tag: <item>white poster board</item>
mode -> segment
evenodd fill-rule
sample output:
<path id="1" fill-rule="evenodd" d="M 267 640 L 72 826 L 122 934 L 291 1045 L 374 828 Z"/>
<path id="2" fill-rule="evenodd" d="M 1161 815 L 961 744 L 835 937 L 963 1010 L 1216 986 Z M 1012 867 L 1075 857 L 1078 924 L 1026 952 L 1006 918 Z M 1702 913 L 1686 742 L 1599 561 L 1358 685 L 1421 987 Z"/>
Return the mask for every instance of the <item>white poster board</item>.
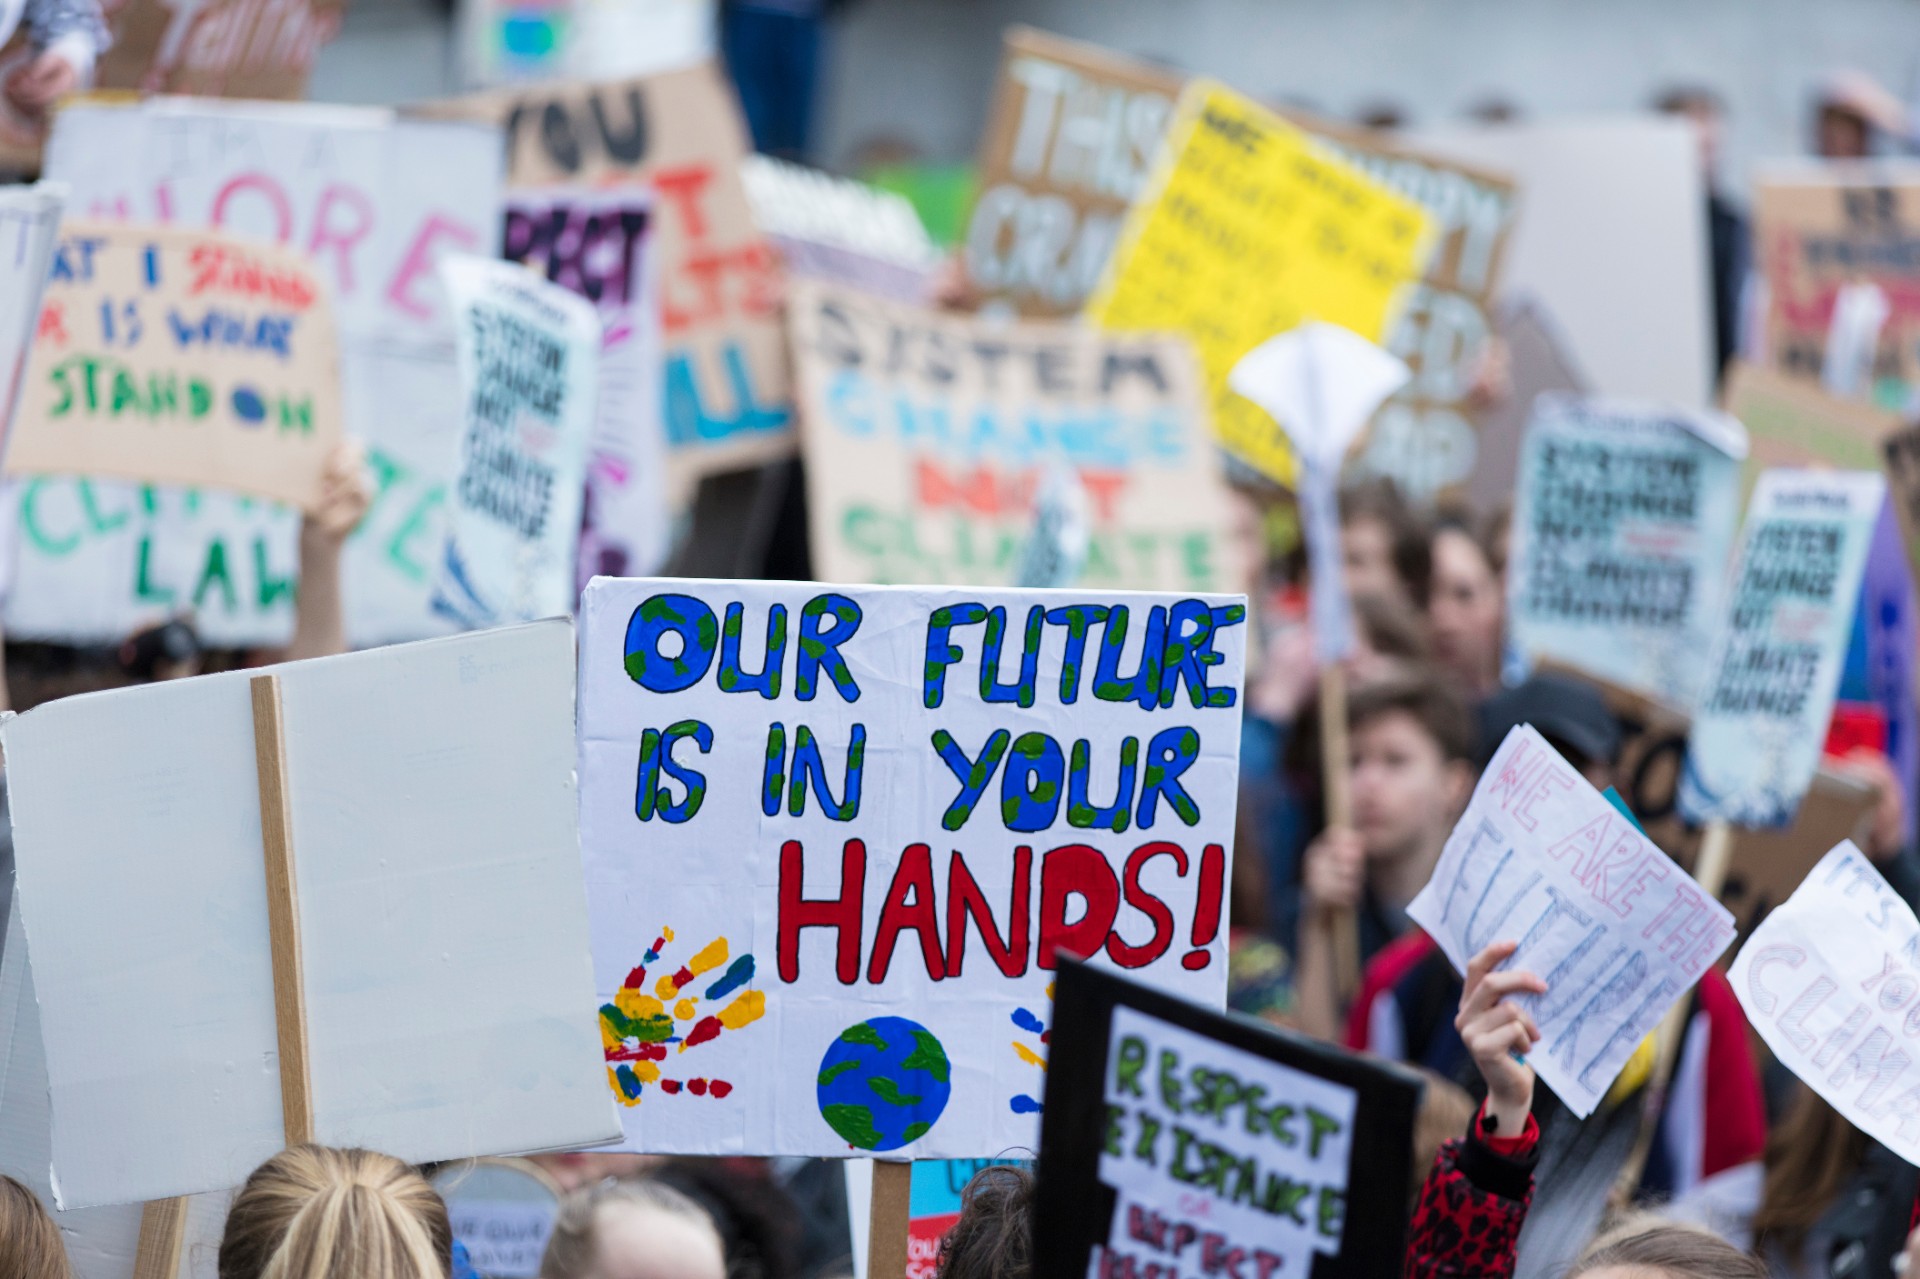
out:
<path id="1" fill-rule="evenodd" d="M 1833 848 L 1787 901 L 1769 913 L 1742 948 L 1730 971 L 1730 981 L 1749 1019 L 1776 1057 L 1855 1126 L 1911 1163 L 1920 1163 L 1920 1063 L 1910 1045 L 1920 1026 L 1920 920 L 1850 840 Z"/>
<path id="2" fill-rule="evenodd" d="M 58 186 L 42 183 L 31 187 L 0 187 L 0 454 L 3 450 L 24 379 L 26 363 L 40 313 L 40 303 L 59 226 L 65 192 Z"/>
<path id="3" fill-rule="evenodd" d="M 1695 711 L 1678 793 L 1681 814 L 1693 823 L 1721 820 L 1748 827 L 1783 827 L 1792 821 L 1818 766 L 1840 680 L 1870 548 L 1886 495 L 1885 479 L 1876 472 L 1777 469 L 1764 472 L 1752 492 L 1724 615 L 1711 652 L 1701 698 Z"/>
<path id="4" fill-rule="evenodd" d="M 1479 127 L 1460 125 L 1415 131 L 1410 141 L 1435 152 L 1502 171 L 1513 178 L 1520 191 L 1518 218 L 1502 264 L 1501 291 L 1507 297 L 1537 297 L 1560 324 L 1573 356 L 1597 393 L 1694 408 L 1709 406 L 1714 377 L 1710 259 L 1697 134 L 1686 121 L 1646 115 Z"/>
<path id="5" fill-rule="evenodd" d="M 1512 643 L 1530 661 L 1547 659 L 1571 665 L 1677 708 L 1691 708 L 1697 698 L 1721 611 L 1727 565 L 1737 525 L 1745 431 L 1725 414 L 1668 410 L 1652 405 L 1553 394 L 1538 399 L 1522 445 L 1509 556 L 1509 624 Z"/>
<path id="6" fill-rule="evenodd" d="M 1409 907 L 1409 915 L 1432 936 L 1460 972 L 1481 949 L 1498 940 L 1519 943 L 1504 968 L 1532 971 L 1549 985 L 1545 995 L 1512 997 L 1533 1016 L 1543 1036 L 1527 1060 L 1568 1107 L 1582 1119 L 1592 1111 L 1636 1048 L 1735 938 L 1733 916 L 1558 755 L 1530 725 L 1511 731 L 1487 767 L 1428 884 Z"/>
<path id="7" fill-rule="evenodd" d="M 451 494 L 450 525 L 435 594 L 435 608 L 469 628 L 571 613 L 575 598 L 575 569 L 588 451 L 594 428 L 601 324 L 590 302 L 513 263 L 451 254 L 440 265 L 455 313 L 465 421 L 459 471 Z"/>
<path id="8" fill-rule="evenodd" d="M 345 430 L 366 442 L 375 493 L 371 509 L 346 549 L 344 589 L 348 637 L 356 647 L 416 638 L 448 629 L 430 610 L 432 577 L 444 538 L 446 493 L 456 468 L 461 420 L 450 319 L 434 269 L 443 251 L 491 252 L 499 241 L 504 162 L 499 131 L 472 123 L 397 120 L 388 111 L 347 107 L 162 98 L 138 104 L 79 103 L 59 113 L 48 145 L 45 173 L 68 184 L 70 215 L 213 227 L 301 250 L 320 266 L 338 317 Z"/>
<path id="9" fill-rule="evenodd" d="M 988 1156 L 1035 1143 L 1054 952 L 1093 955 L 1155 986 L 1218 1006 L 1225 993 L 1224 896 L 1233 826 L 1246 609 L 1240 597 L 965 588 L 845 587 L 730 581 L 595 579 L 582 602 L 581 823 L 609 1084 L 624 1105 L 626 1148 L 654 1152 L 931 1158 Z"/>
<path id="10" fill-rule="evenodd" d="M 316 1141 L 381 1149 L 410 1162 L 589 1144 L 617 1135 L 595 1033 L 575 814 L 571 626 L 552 622 L 268 668 L 280 677 Z M 53 1115 L 53 1179 L 62 1208 L 124 1203 L 233 1187 L 284 1144 L 250 676 L 237 672 L 62 699 L 10 720 L 4 728 L 21 906 L 42 1022 Z M 100 1016 L 111 1007 L 116 1035 L 139 1051 L 101 1052 Z"/>

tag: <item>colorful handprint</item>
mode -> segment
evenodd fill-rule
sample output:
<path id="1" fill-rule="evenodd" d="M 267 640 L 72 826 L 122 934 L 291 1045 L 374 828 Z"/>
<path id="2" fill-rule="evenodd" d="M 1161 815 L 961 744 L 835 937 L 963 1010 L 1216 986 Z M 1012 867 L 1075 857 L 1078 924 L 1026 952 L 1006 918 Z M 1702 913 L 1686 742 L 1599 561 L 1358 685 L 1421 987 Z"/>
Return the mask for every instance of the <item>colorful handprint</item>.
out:
<path id="1" fill-rule="evenodd" d="M 670 1096 L 683 1092 L 723 1099 L 734 1089 L 726 1080 L 697 1077 L 682 1080 L 663 1076 L 662 1066 L 672 1045 L 676 1054 L 718 1038 L 724 1031 L 741 1029 L 764 1016 L 765 992 L 746 988 L 755 975 L 755 959 L 749 953 L 729 962 L 729 943 L 725 937 L 715 939 L 672 974 L 660 977 L 649 994 L 646 988 L 647 970 L 675 938 L 672 928 L 663 928 L 639 965 L 630 972 L 612 1002 L 601 1007 L 600 1018 L 610 1085 L 623 1106 L 637 1106 L 649 1083 Z M 725 971 L 699 994 L 687 993 L 696 980 L 726 964 Z M 716 1012 L 701 1014 L 701 1002 L 716 1004 L 731 994 L 736 997 Z"/>
<path id="2" fill-rule="evenodd" d="M 1011 1015 L 1012 1023 L 1021 1030 L 1038 1037 L 1042 1049 L 1050 1042 L 1050 1033 L 1046 1022 L 1025 1007 L 1017 1007 Z M 1016 1039 L 1011 1045 L 1021 1061 L 1045 1071 L 1047 1063 L 1044 1054 Z M 1010 1108 L 1016 1114 L 1039 1113 L 1043 1111 L 1043 1103 L 1031 1095 L 1020 1093 L 1010 1099 Z M 1048 998 L 1052 998 L 1054 987 L 1050 982 L 1046 990 Z"/>

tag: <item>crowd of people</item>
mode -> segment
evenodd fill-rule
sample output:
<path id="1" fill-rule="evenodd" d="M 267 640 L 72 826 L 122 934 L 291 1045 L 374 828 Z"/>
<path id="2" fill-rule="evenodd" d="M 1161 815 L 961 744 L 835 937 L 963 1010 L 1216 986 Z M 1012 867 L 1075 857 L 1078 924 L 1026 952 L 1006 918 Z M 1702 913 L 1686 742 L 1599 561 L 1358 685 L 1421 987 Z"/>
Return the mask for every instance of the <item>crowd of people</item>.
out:
<path id="1" fill-rule="evenodd" d="M 1409 1276 L 1548 1274 L 1593 1278 L 1920 1275 L 1920 1171 L 1858 1131 L 1802 1081 L 1762 1060 L 1728 980 L 1714 970 L 1686 997 L 1674 1059 L 1663 1069 L 1650 1038 L 1590 1117 L 1580 1119 L 1536 1084 L 1525 1058 L 1541 1032 L 1513 996 L 1547 990 L 1539 974 L 1499 966 L 1519 939 L 1495 941 L 1461 975 L 1408 914 L 1494 751 L 1511 728 L 1529 723 L 1597 789 L 1615 787 L 1628 733 L 1597 686 L 1565 671 L 1518 671 L 1505 634 L 1507 522 L 1461 510 L 1420 511 L 1384 479 L 1360 479 L 1341 491 L 1341 556 L 1358 639 L 1344 664 L 1351 822 L 1330 823 L 1304 572 L 1297 548 L 1269 553 L 1279 493 L 1250 482 L 1234 488 L 1251 605 L 1228 1000 L 1237 1011 L 1418 1070 L 1427 1082 L 1409 1184 L 1356 1191 L 1348 1215 L 1365 1220 L 1368 1195 L 1406 1195 L 1415 1208 L 1406 1264 Z M 559 1198 L 541 1279 L 818 1279 L 852 1273 L 846 1199 L 837 1168 L 822 1161 L 661 1158 L 590 1153 L 535 1156 L 526 1164 Z M 234 1193 L 217 1253 L 219 1279 L 454 1279 L 475 1273 L 428 1173 L 372 1151 L 293 1146 L 268 1160 Z M 16 647 L 0 680 L 0 704 L 23 708 L 72 692 L 344 651 L 340 551 L 370 502 L 361 458 L 343 449 L 301 531 L 297 625 L 281 653 L 208 653 L 185 618 L 167 618 L 102 654 L 38 645 Z M 1028 1279 L 1033 1274 L 1032 1173 L 1000 1164 L 976 1176 L 938 1256 L 943 1279 Z M 27 33 L 43 53 L 0 88 L 21 107 L 39 108 L 82 83 L 105 39 L 97 7 L 73 0 L 24 0 Z M 1908 903 L 1920 908 L 1920 861 L 1899 782 L 1883 752 L 1853 745 L 1831 762 L 1874 783 L 1880 800 L 1864 850 Z M 69 1279 L 71 1269 L 55 1218 L 24 1185 L 0 1175 L 0 1273 L 13 1279 Z M 1906 129 L 1904 108 L 1845 78 L 1822 90 L 1813 140 L 1822 156 L 1860 156 Z M 1718 356 L 1734 353 L 1747 248 L 1737 214 L 1716 194 L 1710 218 Z M 1705 90 L 1675 90 L 1658 107 L 1698 123 L 1709 168 L 1720 106 Z M 10 850 L 0 829 L 0 918 L 11 890 Z M 19 16 L 0 0 L 0 39 Z"/>

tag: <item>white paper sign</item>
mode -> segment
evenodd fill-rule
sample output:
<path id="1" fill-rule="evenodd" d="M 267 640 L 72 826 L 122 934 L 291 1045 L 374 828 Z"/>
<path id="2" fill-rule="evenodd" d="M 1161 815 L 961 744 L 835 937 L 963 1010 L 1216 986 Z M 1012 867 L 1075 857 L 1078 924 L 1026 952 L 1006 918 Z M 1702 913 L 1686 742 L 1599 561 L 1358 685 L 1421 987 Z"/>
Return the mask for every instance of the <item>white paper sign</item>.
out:
<path id="1" fill-rule="evenodd" d="M 609 1083 L 625 1107 L 627 1147 L 654 1152 L 977 1158 L 1035 1144 L 1054 952 L 1094 955 L 1156 986 L 1219 1006 L 1225 992 L 1223 905 L 1234 814 L 1245 611 L 1240 597 L 596 578 L 583 599 L 580 710 L 583 842 Z"/>
<path id="2" fill-rule="evenodd" d="M 0 517 L 14 525 L 5 540 L 16 559 L 4 612 L 5 634 L 20 639 L 83 644 L 117 644 L 134 632 L 176 616 L 189 617 L 203 643 L 217 647 L 279 646 L 289 641 L 293 629 L 298 568 L 299 513 L 279 504 L 222 493 L 97 478 L 37 476 L 16 478 L 1 489 Z"/>
<path id="3" fill-rule="evenodd" d="M 1494 941 L 1515 941 L 1519 948 L 1502 967 L 1532 971 L 1548 983 L 1546 995 L 1515 997 L 1534 1017 L 1543 1036 L 1528 1060 L 1564 1103 L 1580 1118 L 1590 1113 L 1634 1050 L 1731 942 L 1737 932 L 1731 915 L 1558 755 L 1530 725 L 1511 731 L 1483 775 L 1430 880 L 1408 909 L 1411 917 L 1432 935 L 1458 970 Z"/>
<path id="4" fill-rule="evenodd" d="M 1353 1090 L 1220 1042 L 1121 1005 L 1112 1014 L 1103 1102 L 1125 1114 L 1124 1129 L 1130 1138 L 1118 1154 L 1104 1148 L 1099 1159 L 1099 1178 L 1117 1191 L 1107 1247 L 1111 1260 L 1172 1262 L 1172 1276 L 1202 1275 L 1209 1241 L 1195 1237 L 1189 1250 L 1171 1233 L 1195 1228 L 1185 1216 L 1169 1222 L 1166 1207 L 1199 1200 L 1202 1234 L 1217 1229 L 1211 1251 L 1244 1250 L 1245 1274 L 1308 1274 L 1315 1255 L 1337 1255 L 1345 1225 L 1356 1095 Z M 1193 1195 L 1197 1171 L 1230 1165 L 1252 1193 Z M 1286 1210 L 1257 1198 L 1281 1185 L 1296 1197 Z M 1169 1104 L 1169 1091 L 1190 1101 L 1184 1111 Z"/>
<path id="5" fill-rule="evenodd" d="M 601 326 L 591 303 L 515 264 L 460 255 L 444 258 L 441 267 L 456 316 L 458 354 L 466 417 L 459 470 L 452 493 L 449 532 L 435 594 L 435 608 L 469 628 L 571 613 L 575 597 L 575 568 L 589 443 L 594 430 Z"/>
<path id="6" fill-rule="evenodd" d="M 1832 849 L 1788 900 L 1767 915 L 1737 955 L 1728 976 L 1749 1020 L 1779 1060 L 1857 1127 L 1911 1163 L 1920 1163 L 1920 1052 L 1913 1046 L 1920 1035 L 1920 920 L 1850 840 Z"/>
<path id="7" fill-rule="evenodd" d="M 316 1141 L 384 1150 L 410 1162 L 595 1143 L 617 1135 L 594 1026 L 573 790 L 571 627 L 558 621 L 274 667 L 281 680 Z M 249 671 L 61 699 L 9 721 L 4 728 L 22 914 L 34 970 L 52 1096 L 54 1181 L 63 1207 L 131 1202 L 233 1186 L 284 1144 Z M 101 1052 L 100 1023 L 105 1009 L 133 1052 Z"/>
<path id="8" fill-rule="evenodd" d="M 1550 394 L 1538 399 L 1522 446 L 1509 563 L 1509 624 L 1512 641 L 1529 660 L 1553 658 L 1686 711 L 1695 706 L 1718 623 L 1739 506 L 1745 431 L 1729 416 Z"/>
<path id="9" fill-rule="evenodd" d="M 940 255 L 914 207 L 904 196 L 769 156 L 755 154 L 744 157 L 739 168 L 756 225 L 777 246 L 791 274 L 852 286 L 900 302 L 925 302 Z"/>
<path id="10" fill-rule="evenodd" d="M 367 443 L 375 496 L 370 512 L 347 546 L 343 586 L 348 637 L 357 647 L 417 638 L 449 629 L 429 608 L 462 423 L 451 321 L 434 268 L 443 251 L 490 252 L 499 242 L 505 149 L 498 130 L 478 124 L 394 119 L 391 112 L 362 108 L 161 98 L 138 104 L 79 103 L 57 115 L 46 153 L 46 174 L 69 185 L 68 215 L 211 226 L 299 249 L 315 259 L 331 293 L 339 329 L 346 431 Z"/>
<path id="11" fill-rule="evenodd" d="M 556 1209 L 554 1203 L 462 1199 L 449 1203 L 449 1214 L 454 1236 L 466 1247 L 474 1271 L 488 1279 L 538 1279 L 541 1260 L 553 1229 Z"/>
<path id="12" fill-rule="evenodd" d="M 1750 828 L 1790 824 L 1818 766 L 1852 630 L 1857 600 L 1887 485 L 1882 474 L 1865 472 L 1773 470 L 1762 474 L 1752 494 L 1730 592 L 1693 722 L 1678 794 L 1681 813 L 1692 823 L 1719 819 Z"/>
<path id="13" fill-rule="evenodd" d="M 31 187 L 0 187 L 0 454 L 4 446 L 20 396 L 28 354 L 38 325 L 41 299 L 60 222 L 64 192 L 59 186 L 43 183 Z"/>

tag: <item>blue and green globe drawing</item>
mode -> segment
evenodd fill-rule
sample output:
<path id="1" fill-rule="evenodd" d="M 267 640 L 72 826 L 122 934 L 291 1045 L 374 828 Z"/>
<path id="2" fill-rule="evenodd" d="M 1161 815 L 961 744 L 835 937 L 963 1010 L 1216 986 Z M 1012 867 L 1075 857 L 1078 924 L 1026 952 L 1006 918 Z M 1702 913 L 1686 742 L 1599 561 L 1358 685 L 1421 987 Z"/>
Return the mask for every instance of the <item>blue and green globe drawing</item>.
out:
<path id="1" fill-rule="evenodd" d="M 891 1151 L 912 1142 L 930 1130 L 947 1105 L 951 1092 L 949 1059 L 939 1040 L 922 1025 L 902 1017 L 876 1017 L 847 1028 L 832 1042 L 822 1060 L 818 1080 L 818 1105 L 827 1124 L 853 1147 L 874 1152 Z"/>

